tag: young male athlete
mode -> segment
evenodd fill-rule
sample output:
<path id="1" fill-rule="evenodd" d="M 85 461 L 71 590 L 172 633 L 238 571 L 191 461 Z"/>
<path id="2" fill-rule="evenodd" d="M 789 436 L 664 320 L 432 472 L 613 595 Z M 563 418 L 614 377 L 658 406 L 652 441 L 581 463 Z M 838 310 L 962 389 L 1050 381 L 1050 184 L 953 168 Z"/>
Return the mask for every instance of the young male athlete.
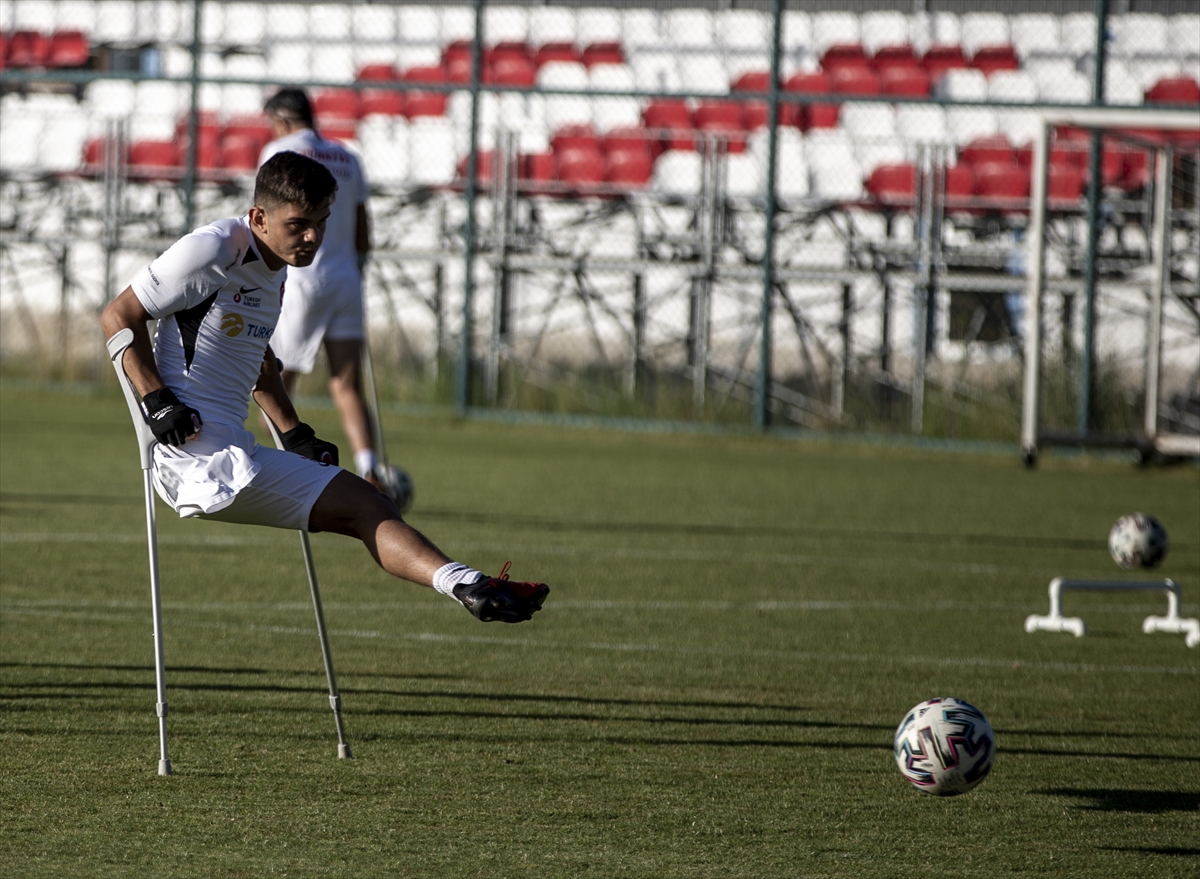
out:
<path id="1" fill-rule="evenodd" d="M 221 220 L 191 232 L 143 269 L 101 315 L 102 328 L 108 338 L 128 327 L 135 339 L 123 357 L 123 367 L 141 398 L 146 421 L 160 443 L 154 449 L 153 479 L 158 494 L 182 516 L 311 531 L 330 531 L 359 538 L 386 572 L 450 595 L 482 621 L 523 622 L 539 610 L 549 590 L 544 584 L 512 582 L 487 576 L 453 561 L 403 520 L 393 501 L 361 478 L 337 467 L 337 447 L 320 439 L 298 417 L 285 390 L 270 343 L 285 298 L 285 268 L 311 266 L 318 253 L 339 184 L 322 164 L 291 151 L 272 156 L 258 171 L 253 205 L 246 216 Z M 251 395 L 279 430 L 287 452 L 260 446 L 245 428 Z M 146 322 L 159 321 L 152 344 Z"/>
<path id="2" fill-rule="evenodd" d="M 315 130 L 312 107 L 304 90 L 283 87 L 264 106 L 275 138 L 262 149 L 259 165 L 280 151 L 293 151 L 317 160 L 333 174 L 338 183 L 338 197 L 332 206 L 324 242 L 312 263 L 288 269 L 288 296 L 272 345 L 284 365 L 282 376 L 289 395 L 293 392 L 299 374 L 312 372 L 322 341 L 330 364 L 329 388 L 354 456 L 354 466 L 359 475 L 385 489 L 393 485 L 389 474 L 382 472 L 372 442 L 371 429 L 362 392 L 361 366 L 364 335 L 362 271 L 370 249 L 370 231 L 366 203 L 369 191 L 359 160 L 336 142 L 326 140 Z M 407 499 L 393 497 L 402 505 Z"/>

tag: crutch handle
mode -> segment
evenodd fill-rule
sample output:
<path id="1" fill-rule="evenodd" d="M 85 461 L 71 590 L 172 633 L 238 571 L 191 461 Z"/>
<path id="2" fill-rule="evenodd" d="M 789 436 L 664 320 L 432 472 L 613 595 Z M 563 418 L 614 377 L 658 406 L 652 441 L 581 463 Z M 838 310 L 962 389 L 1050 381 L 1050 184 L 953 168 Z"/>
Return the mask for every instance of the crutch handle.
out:
<path id="1" fill-rule="evenodd" d="M 147 470 L 151 469 L 153 462 L 152 452 L 157 440 L 147 424 L 143 415 L 139 399 L 123 366 L 123 357 L 125 352 L 134 342 L 134 333 L 130 328 L 124 328 L 107 340 L 108 352 L 128 406 L 138 442 L 141 469 Z"/>

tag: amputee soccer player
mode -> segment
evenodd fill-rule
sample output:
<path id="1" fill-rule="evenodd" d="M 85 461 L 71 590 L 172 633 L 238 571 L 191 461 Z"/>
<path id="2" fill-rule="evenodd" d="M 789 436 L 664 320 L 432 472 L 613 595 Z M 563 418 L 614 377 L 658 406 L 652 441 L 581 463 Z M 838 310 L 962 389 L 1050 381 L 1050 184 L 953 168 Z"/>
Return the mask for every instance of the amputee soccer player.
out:
<path id="1" fill-rule="evenodd" d="M 330 367 L 329 388 L 345 433 L 351 444 L 356 472 L 378 487 L 389 487 L 390 479 L 378 471 L 379 463 L 372 442 L 371 429 L 362 391 L 361 362 L 365 336 L 362 279 L 362 271 L 370 249 L 370 228 L 366 204 L 369 192 L 359 159 L 336 142 L 324 139 L 315 129 L 312 107 L 303 89 L 283 87 L 265 103 L 264 110 L 270 120 L 275 138 L 262 149 L 259 165 L 280 151 L 293 151 L 317 160 L 337 178 L 339 198 L 332 205 L 324 242 L 311 264 L 289 268 L 287 282 L 289 294 L 271 345 L 284 365 L 282 376 L 289 395 L 293 392 L 299 374 L 311 373 L 323 340 Z"/>
<path id="2" fill-rule="evenodd" d="M 337 466 L 337 447 L 316 437 L 311 427 L 301 422 L 285 390 L 270 343 L 285 298 L 285 269 L 310 265 L 318 253 L 339 185 L 324 165 L 291 151 L 272 156 L 257 173 L 253 205 L 246 216 L 221 220 L 191 232 L 139 272 L 125 290 L 103 311 L 101 323 L 107 338 L 128 327 L 135 336 L 122 361 L 125 372 L 141 397 L 145 419 L 159 442 L 154 451 L 153 481 L 159 496 L 183 517 L 343 534 L 359 538 L 386 572 L 451 596 L 482 621 L 520 622 L 539 610 L 549 590 L 546 585 L 488 577 L 445 556 L 432 542 L 405 522 L 393 501 L 361 478 Z M 280 431 L 287 451 L 259 446 L 245 425 L 251 395 Z M 152 343 L 146 322 L 159 321 Z"/>

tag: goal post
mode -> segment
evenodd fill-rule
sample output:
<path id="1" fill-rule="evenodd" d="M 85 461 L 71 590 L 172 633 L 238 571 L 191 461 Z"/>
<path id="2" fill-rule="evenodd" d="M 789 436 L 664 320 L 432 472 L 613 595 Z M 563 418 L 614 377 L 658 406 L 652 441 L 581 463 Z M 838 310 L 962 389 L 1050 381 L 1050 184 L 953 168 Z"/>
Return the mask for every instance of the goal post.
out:
<path id="1" fill-rule="evenodd" d="M 1028 237 L 1021 442 L 1023 459 L 1028 466 L 1036 462 L 1039 446 L 1053 444 L 1125 446 L 1169 455 L 1200 456 L 1200 436 L 1159 431 L 1164 302 L 1171 294 L 1172 192 L 1174 158 L 1178 149 L 1197 153 L 1200 137 L 1191 137 L 1184 143 L 1176 143 L 1179 133 L 1200 130 L 1200 119 L 1195 112 L 1183 110 L 1140 110 L 1109 108 L 1082 108 L 1075 110 L 1050 110 L 1043 112 L 1034 142 L 1031 173 L 1031 206 Z M 1149 255 L 1148 276 L 1137 280 L 1147 291 L 1144 385 L 1145 405 L 1140 432 L 1109 436 L 1043 431 L 1041 418 L 1045 317 L 1043 308 L 1047 286 L 1047 231 L 1051 221 L 1050 178 L 1052 150 L 1051 135 L 1055 128 L 1101 130 L 1108 138 L 1125 139 L 1151 155 L 1146 168 L 1146 190 L 1153 193 L 1147 233 Z M 1192 225 L 1189 247 L 1195 247 L 1200 237 L 1200 220 Z M 1060 281 L 1061 288 L 1078 282 L 1074 279 Z"/>

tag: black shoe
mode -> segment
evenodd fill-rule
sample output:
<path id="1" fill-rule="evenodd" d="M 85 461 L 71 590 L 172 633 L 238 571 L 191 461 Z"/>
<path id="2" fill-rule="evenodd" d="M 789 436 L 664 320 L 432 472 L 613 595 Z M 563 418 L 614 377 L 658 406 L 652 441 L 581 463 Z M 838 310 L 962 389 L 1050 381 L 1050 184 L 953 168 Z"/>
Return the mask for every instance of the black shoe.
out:
<path id="1" fill-rule="evenodd" d="M 453 596 L 478 619 L 485 622 L 496 621 L 515 623 L 528 620 L 540 609 L 549 591 L 547 584 L 510 581 L 506 578 L 485 577 L 472 584 L 459 584 L 453 588 Z"/>

